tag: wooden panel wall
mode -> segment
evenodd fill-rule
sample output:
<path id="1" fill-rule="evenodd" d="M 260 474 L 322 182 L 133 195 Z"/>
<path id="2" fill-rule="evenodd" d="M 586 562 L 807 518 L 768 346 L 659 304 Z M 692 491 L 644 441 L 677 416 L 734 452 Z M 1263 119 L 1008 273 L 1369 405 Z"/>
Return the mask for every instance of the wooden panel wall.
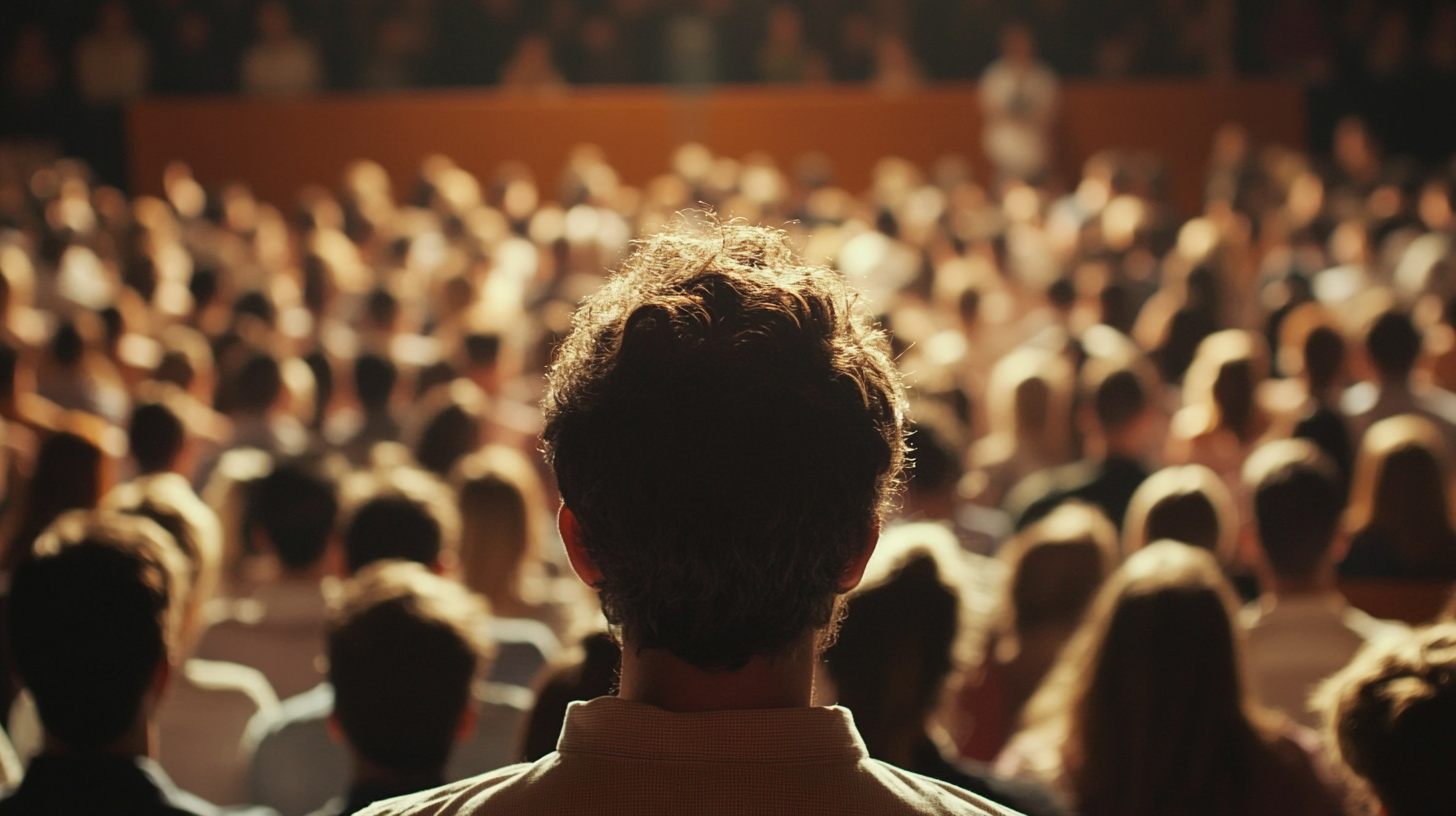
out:
<path id="1" fill-rule="evenodd" d="M 380 162 L 404 190 L 424 155 L 441 151 L 484 178 L 501 161 L 515 159 L 530 165 L 548 196 L 569 149 L 580 141 L 599 144 L 627 182 L 640 184 L 666 169 L 673 146 L 694 139 L 732 157 L 764 150 L 787 168 L 796 156 L 813 149 L 833 158 L 839 183 L 855 192 L 865 187 L 876 159 L 897 154 L 927 167 L 940 155 L 957 152 L 972 159 L 981 177 L 987 172 L 979 150 L 980 120 L 974 85 L 950 83 L 895 97 L 864 88 L 793 88 L 727 87 L 696 95 L 655 88 L 576 89 L 551 97 L 511 95 L 490 91 L 336 96 L 294 101 L 231 99 L 149 99 L 128 111 L 129 167 L 134 190 L 156 194 L 167 161 L 185 159 L 204 184 L 244 180 L 265 200 L 287 207 L 301 187 L 314 182 L 334 186 L 347 162 L 364 156 Z M 1064 90 L 1059 164 L 1072 175 L 1090 153 L 1112 147 L 1147 149 L 1163 155 L 1170 165 L 1170 191 L 1179 208 L 1190 214 L 1199 205 L 1206 157 L 1214 130 L 1225 121 L 1244 122 L 1256 139 L 1301 147 L 1305 140 L 1304 100 L 1298 85 L 1274 82 L 1161 82 L 1069 83 Z"/>

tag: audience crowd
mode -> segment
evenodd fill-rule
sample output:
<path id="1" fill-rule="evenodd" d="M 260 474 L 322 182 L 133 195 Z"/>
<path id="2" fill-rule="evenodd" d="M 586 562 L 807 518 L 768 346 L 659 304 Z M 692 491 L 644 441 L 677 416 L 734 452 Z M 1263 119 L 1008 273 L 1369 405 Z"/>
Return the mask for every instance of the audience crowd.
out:
<path id="1" fill-rule="evenodd" d="M 978 181 L 958 156 L 925 168 L 888 156 L 865 192 L 841 189 L 823 156 L 781 167 L 762 154 L 734 160 L 689 143 L 644 187 L 623 183 L 599 149 L 575 148 L 558 179 L 542 180 L 510 161 L 482 179 L 437 154 L 403 190 L 375 163 L 352 163 L 336 189 L 306 188 L 287 210 L 255 199 L 241 183 L 208 190 L 180 163 L 167 168 L 163 197 L 133 197 L 94 182 L 85 166 L 29 146 L 0 147 L 0 508 L 7 631 L 0 775 L 17 788 L 0 813 L 102 811 L 99 803 L 160 796 L 184 811 L 255 804 L 287 816 L 352 813 L 379 799 L 438 786 L 552 751 L 567 703 L 613 694 L 618 651 L 593 594 L 574 577 L 554 521 L 558 490 L 539 452 L 545 376 L 581 302 L 647 237 L 671 230 L 711 237 L 734 219 L 779 226 L 803 258 L 837 269 L 884 327 L 910 395 L 911 475 L 817 677 L 818 701 L 851 709 L 871 756 L 1033 814 L 1340 814 L 1382 803 L 1390 816 L 1451 812 L 1456 639 L 1450 624 L 1412 628 L 1444 615 L 1456 572 L 1451 456 L 1456 454 L 1456 168 L 1387 161 L 1363 122 L 1341 121 L 1328 161 L 1222 129 L 1212 146 L 1204 211 L 1183 221 L 1166 201 L 1157 157 L 1113 150 L 1094 155 L 1070 190 L 1013 175 Z M 259 26 L 281 34 L 263 45 L 326 77 L 333 69 L 292 35 L 283 5 L 262 5 Z M 108 787 L 66 785 L 77 768 L 106 756 Z M 252 50 L 242 71 L 260 83 L 282 81 L 272 67 Z"/>

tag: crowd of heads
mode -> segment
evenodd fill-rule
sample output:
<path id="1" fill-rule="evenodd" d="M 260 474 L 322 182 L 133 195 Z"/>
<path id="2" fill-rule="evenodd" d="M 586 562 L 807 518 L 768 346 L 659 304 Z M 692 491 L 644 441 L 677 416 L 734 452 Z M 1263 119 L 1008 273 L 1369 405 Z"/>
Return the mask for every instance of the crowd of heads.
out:
<path id="1" fill-rule="evenodd" d="M 167 668 L 194 651 L 218 605 L 244 601 L 282 580 L 342 580 L 325 632 L 335 720 L 359 758 L 404 773 L 436 773 L 470 726 L 474 681 L 493 668 L 489 619 L 537 619 L 571 647 L 602 625 L 635 650 L 664 650 L 705 672 L 732 672 L 756 658 L 827 645 L 823 685 L 854 711 L 872 754 L 912 767 L 933 738 L 1043 785 L 1084 814 L 1173 813 L 1192 800 L 1230 814 L 1275 791 L 1289 807 L 1338 797 L 1249 680 L 1240 602 L 1360 578 L 1448 584 L 1456 575 L 1450 455 L 1456 436 L 1452 173 L 1383 159 L 1359 121 L 1348 121 L 1329 162 L 1227 129 L 1216 140 L 1204 212 L 1185 220 L 1164 197 L 1157 157 L 1113 150 L 1093 156 L 1073 184 L 978 181 L 956 156 L 926 168 L 886 157 L 865 192 L 840 189 L 822 155 L 781 167 L 767 155 L 730 158 L 690 144 L 667 157 L 670 170 L 639 187 L 622 181 L 599 149 L 578 147 L 555 181 L 508 162 L 484 180 L 435 155 L 405 190 L 370 161 L 352 163 L 338 189 L 310 188 L 284 208 L 256 200 L 241 183 L 207 189 L 181 164 L 167 168 L 164 197 L 128 197 L 92 181 L 85 166 L 21 146 L 0 152 L 5 536 L 14 665 L 49 733 L 76 749 L 137 739 L 138 713 L 165 693 Z M 1330 748 L 1396 816 L 1428 812 L 1438 754 L 1452 692 L 1450 633 L 1439 627 L 1366 653 L 1324 688 Z M 577 658 L 538 673 L 543 707 L 521 750 L 538 753 L 569 698 L 604 693 L 617 647 L 588 637 Z M 573 587 L 570 560 L 601 600 Z"/>

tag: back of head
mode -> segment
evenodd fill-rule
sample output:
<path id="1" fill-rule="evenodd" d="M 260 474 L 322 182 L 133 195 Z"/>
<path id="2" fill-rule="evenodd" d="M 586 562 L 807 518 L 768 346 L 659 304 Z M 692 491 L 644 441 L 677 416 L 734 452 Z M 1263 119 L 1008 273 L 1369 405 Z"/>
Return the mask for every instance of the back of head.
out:
<path id="1" fill-rule="evenodd" d="M 343 543 L 347 568 L 351 574 L 376 561 L 395 559 L 410 561 L 433 567 L 439 564 L 443 552 L 454 553 L 458 546 L 460 519 L 451 490 L 431 474 L 401 465 L 381 474 L 357 474 L 346 483 L 347 504 L 350 508 L 343 529 Z"/>
<path id="2" fill-rule="evenodd" d="M 1286 578 L 1312 578 L 1325 563 L 1344 508 L 1344 493 L 1339 473 L 1334 463 L 1311 442 L 1301 439 L 1287 439 L 1270 442 L 1256 450 L 1245 463 L 1242 480 L 1252 496 L 1255 521 L 1261 546 L 1275 574 Z"/>
<path id="3" fill-rule="evenodd" d="M 1377 532 L 1386 537 L 1403 563 L 1409 566 L 1456 561 L 1456 553 L 1450 545 L 1453 537 L 1448 490 L 1450 482 L 1445 462 L 1444 443 L 1440 433 L 1430 421 L 1417 415 L 1400 415 L 1377 422 L 1368 429 L 1361 443 L 1350 494 L 1350 505 L 1345 524 L 1350 533 Z"/>
<path id="4" fill-rule="evenodd" d="M 285 571 L 301 571 L 314 566 L 323 557 L 337 518 L 339 507 L 336 482 L 331 461 L 318 457 L 307 457 L 277 464 L 270 473 L 251 488 L 249 499 L 249 515 L 260 527 Z"/>
<path id="5" fill-rule="evenodd" d="M 348 584 L 342 604 L 332 615 L 327 630 L 329 678 L 335 689 L 334 714 L 353 750 L 366 760 L 395 772 L 431 772 L 443 769 L 470 698 L 472 684 L 482 652 L 490 647 L 481 641 L 488 614 L 481 600 L 453 581 L 433 575 L 421 565 L 399 561 L 375 563 L 357 574 Z"/>
<path id="6" fill-rule="evenodd" d="M 634 648 L 663 648 L 701 668 L 739 667 L 754 656 L 776 654 L 832 619 L 839 576 L 868 541 L 898 481 L 904 457 L 903 396 L 883 335 L 869 326 L 838 273 L 799 265 L 781 231 L 716 224 L 702 237 L 679 228 L 647 239 L 619 272 L 583 306 L 551 372 L 543 439 L 566 505 L 579 521 L 584 548 L 604 575 L 600 591 L 605 612 Z"/>
<path id="7" fill-rule="evenodd" d="M 80 436 L 66 432 L 50 435 L 42 444 L 36 458 L 30 481 L 27 501 L 20 527 L 5 556 L 6 565 L 12 566 L 27 557 L 30 544 L 43 528 L 66 510 L 92 508 L 99 500 L 103 485 L 103 455 L 98 447 Z"/>
<path id="8" fill-rule="evenodd" d="M 1408 314 L 1400 311 L 1391 310 L 1379 315 L 1369 329 L 1364 343 L 1372 363 L 1384 378 L 1392 380 L 1402 379 L 1411 373 L 1420 354 L 1422 343 L 1421 335 Z"/>
<path id="9" fill-rule="evenodd" d="M 1003 637 L 1054 627 L 1070 630 L 1075 627 L 1105 578 L 1115 566 L 1117 559 L 1116 530 L 1095 506 L 1069 501 L 1017 536 L 1003 551 L 1002 558 L 1007 561 L 1011 573 L 1003 606 Z"/>
<path id="10" fill-rule="evenodd" d="M 1082 630 L 1066 651 L 1047 688 L 1062 691 L 1068 738 L 1063 754 L 1081 814 L 1129 816 L 1190 812 L 1239 813 L 1260 739 L 1247 713 L 1235 621 L 1236 599 L 1208 552 L 1165 540 L 1134 553 L 1100 593 Z M 1047 704 L 1039 698 L 1033 708 Z"/>
<path id="11" fill-rule="evenodd" d="M 413 433 L 415 458 L 425 469 L 445 477 L 459 460 L 476 448 L 480 440 L 487 398 L 483 391 L 470 380 L 456 379 L 448 383 L 436 386 L 421 401 L 418 412 L 422 418 L 417 430 Z"/>
<path id="12" fill-rule="evenodd" d="M 1141 378 L 1133 370 L 1124 368 L 1109 373 L 1096 383 L 1092 401 L 1098 424 L 1105 433 L 1114 433 L 1130 426 L 1143 415 L 1147 407 L 1147 395 Z"/>
<path id="13" fill-rule="evenodd" d="M 916 734 L 938 702 L 941 687 L 954 666 L 953 650 L 960 622 L 960 596 L 942 577 L 935 555 L 925 551 L 913 552 L 889 578 L 872 587 L 858 591 L 849 599 L 847 612 L 834 643 L 825 653 L 825 663 L 838 691 L 838 703 L 850 709 L 872 755 L 877 755 L 883 740 L 908 731 Z"/>
<path id="14" fill-rule="evenodd" d="M 1413 631 L 1409 636 L 1368 645 L 1344 670 L 1327 680 L 1315 695 L 1316 705 L 1324 714 L 1327 744 L 1358 787 L 1366 787 L 1388 816 L 1412 816 L 1456 812 L 1456 787 L 1450 783 L 1456 760 L 1456 646 L 1456 624 L 1444 623 Z"/>
<path id="15" fill-rule="evenodd" d="M 147 690 L 175 638 L 179 624 L 176 600 L 187 593 L 186 565 L 165 531 L 146 518 L 79 511 L 63 516 L 36 541 L 32 556 L 16 570 L 10 591 L 9 638 L 16 669 L 34 697 L 45 731 L 71 751 L 97 752 L 123 736 L 134 725 Z"/>
<path id="16" fill-rule="evenodd" d="M 144 474 L 162 472 L 171 468 L 182 448 L 185 437 L 183 424 L 175 412 L 163 402 L 153 402 L 138 406 L 133 412 L 128 429 L 128 437 L 131 452 L 137 462 L 139 471 Z"/>
<path id="17" fill-rule="evenodd" d="M 1224 559 L 1230 558 L 1236 545 L 1237 517 L 1232 498 L 1226 486 L 1212 471 L 1200 464 L 1165 468 L 1149 477 L 1135 492 L 1130 502 L 1124 526 L 1124 551 L 1131 552 L 1157 540 L 1168 539 L 1205 549 Z"/>
<path id="18" fill-rule="evenodd" d="M 1318 326 L 1310 331 L 1305 340 L 1303 351 L 1305 372 L 1309 380 L 1310 389 L 1316 393 L 1321 393 L 1335 385 L 1344 364 L 1345 352 L 1345 342 L 1339 333 L 1329 326 Z"/>
<path id="19" fill-rule="evenodd" d="M 260 414 L 268 410 L 275 402 L 284 388 L 279 362 L 267 353 L 257 352 L 248 357 L 238 369 L 233 387 L 233 403 L 238 411 Z"/>
<path id="20" fill-rule="evenodd" d="M 530 461 L 513 449 L 502 446 L 489 446 L 461 460 L 452 475 L 461 517 L 460 561 L 463 579 L 467 585 L 497 602 L 501 593 L 514 594 L 518 593 L 521 567 L 529 559 L 539 556 L 541 542 L 540 517 L 546 511 L 542 485 Z"/>
<path id="21" fill-rule="evenodd" d="M 393 362 L 385 357 L 373 354 L 363 354 L 356 359 L 354 367 L 354 380 L 357 397 L 366 411 L 374 412 L 383 411 L 387 408 L 397 377 L 397 369 Z"/>
<path id="22" fill-rule="evenodd" d="M 52 359 L 63 368 L 72 368 L 80 363 L 85 351 L 85 340 L 75 324 L 69 320 L 64 320 L 55 330 L 51 338 L 49 348 Z"/>

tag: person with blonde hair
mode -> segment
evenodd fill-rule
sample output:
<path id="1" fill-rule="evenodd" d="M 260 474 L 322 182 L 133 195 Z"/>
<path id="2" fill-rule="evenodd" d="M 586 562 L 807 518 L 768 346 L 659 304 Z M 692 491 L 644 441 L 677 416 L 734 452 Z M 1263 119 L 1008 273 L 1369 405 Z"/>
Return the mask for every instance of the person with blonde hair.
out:
<path id="1" fill-rule="evenodd" d="M 994 367 L 987 390 L 990 432 L 974 444 L 971 452 L 972 472 L 966 477 L 962 492 L 979 504 L 996 508 L 1016 484 L 1034 472 L 1065 463 L 1069 457 L 1069 438 L 1071 427 L 1072 371 L 1064 358 L 1044 349 L 1023 346 L 1002 358 Z"/>
<path id="2" fill-rule="evenodd" d="M 1233 498 L 1223 481 L 1207 466 L 1193 464 L 1168 467 L 1158 471 L 1143 482 L 1130 501 L 1123 527 L 1123 552 L 1128 555 L 1160 539 L 1174 540 L 1210 551 L 1223 563 L 1232 562 L 1237 552 L 1239 516 Z"/>
<path id="3" fill-rule="evenodd" d="M 1119 563 L 1117 531 L 1096 506 L 1070 500 L 1016 536 L 996 555 L 1008 572 L 981 653 L 981 665 L 970 670 L 957 697 L 956 715 L 961 724 L 960 752 L 966 757 L 988 761 L 994 759 L 1014 730 L 1025 705 L 1042 682 L 1103 581 Z"/>
<path id="4" fill-rule="evenodd" d="M 1456 525 L 1452 521 L 1450 467 L 1441 431 L 1427 418 L 1407 413 L 1379 421 L 1369 427 L 1361 442 L 1344 527 L 1350 538 L 1349 551 L 1339 568 L 1341 577 L 1363 577 L 1449 579 L 1456 576 Z"/>
<path id="5" fill-rule="evenodd" d="M 1027 724 L 997 760 L 996 771 L 1015 777 L 1037 779 L 1053 787 L 1081 816 L 1163 816 L 1170 813 L 1239 814 L 1243 816 L 1334 816 L 1342 812 L 1335 795 L 1316 770 L 1313 735 L 1262 709 L 1245 678 L 1243 643 L 1237 623 L 1237 599 L 1210 552 L 1171 541 L 1158 541 L 1134 553 L 1101 589 L 1083 624 L 1028 707 Z"/>
<path id="6" fill-rule="evenodd" d="M 1232 329 L 1214 333 L 1203 340 L 1183 379 L 1183 407 L 1172 419 L 1167 458 L 1172 462 L 1201 464 L 1211 468 L 1235 490 L 1245 457 L 1269 430 L 1270 420 L 1258 400 L 1258 388 L 1268 374 L 1268 356 L 1262 339 L 1253 333 Z"/>

